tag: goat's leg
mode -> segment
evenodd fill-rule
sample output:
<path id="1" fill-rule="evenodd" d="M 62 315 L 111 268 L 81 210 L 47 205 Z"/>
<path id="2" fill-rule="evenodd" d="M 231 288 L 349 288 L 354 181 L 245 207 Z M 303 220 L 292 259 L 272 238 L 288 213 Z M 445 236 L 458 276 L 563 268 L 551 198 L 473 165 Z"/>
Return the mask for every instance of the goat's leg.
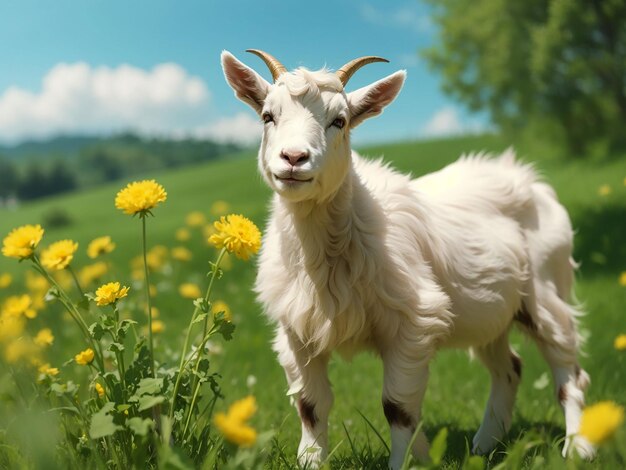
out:
<path id="1" fill-rule="evenodd" d="M 298 459 L 299 463 L 309 469 L 318 467 L 326 458 L 328 454 L 328 417 L 333 401 L 333 395 L 327 373 L 327 368 L 329 357 L 326 355 L 310 357 L 301 343 L 279 328 L 273 348 L 278 352 L 279 361 L 284 368 L 289 386 L 289 395 L 295 399 L 296 405 L 301 422 L 301 438 L 298 450 Z"/>
<path id="2" fill-rule="evenodd" d="M 517 390 L 521 377 L 521 359 L 509 348 L 508 331 L 493 342 L 483 347 L 475 348 L 476 355 L 489 370 L 491 377 L 491 389 L 482 423 L 473 440 L 472 453 L 485 454 L 491 451 L 506 434 L 510 427 L 513 408 Z"/>
<path id="3" fill-rule="evenodd" d="M 388 351 L 383 355 L 384 375 L 383 395 L 382 399 L 385 416 L 390 426 L 391 442 L 391 453 L 389 463 L 389 467 L 393 470 L 401 468 L 408 446 L 421 419 L 421 408 L 426 388 L 428 376 L 428 359 L 415 359 L 397 346 L 393 349 Z M 420 430 L 413 444 L 412 452 L 415 457 L 424 461 L 428 460 L 428 444 L 425 434 Z"/>

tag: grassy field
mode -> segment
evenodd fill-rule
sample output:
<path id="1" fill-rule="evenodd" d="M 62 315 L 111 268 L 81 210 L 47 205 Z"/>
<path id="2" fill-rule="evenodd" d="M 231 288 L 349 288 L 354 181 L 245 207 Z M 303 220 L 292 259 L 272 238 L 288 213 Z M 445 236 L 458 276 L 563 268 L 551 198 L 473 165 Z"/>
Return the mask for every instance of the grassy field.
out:
<path id="1" fill-rule="evenodd" d="M 520 153 L 523 159 L 534 163 L 556 190 L 572 217 L 576 231 L 576 259 L 582 263 L 575 292 L 588 313 L 580 323 L 588 338 L 582 363 L 593 379 L 588 392 L 588 403 L 609 399 L 624 404 L 626 381 L 626 353 L 614 350 L 613 340 L 620 333 L 625 333 L 626 288 L 619 284 L 620 271 L 626 271 L 626 157 L 597 162 L 578 160 L 564 161 L 547 154 Z M 250 291 L 255 272 L 254 264 L 233 260 L 233 266 L 218 284 L 217 296 L 229 302 L 237 328 L 235 337 L 212 362 L 221 373 L 226 403 L 252 392 L 257 398 L 260 407 L 253 424 L 259 429 L 275 429 L 278 433 L 271 451 L 269 468 L 292 468 L 299 437 L 299 422 L 285 395 L 287 384 L 270 348 L 272 331 Z M 149 244 L 177 245 L 174 234 L 191 210 L 208 213 L 214 200 L 227 200 L 231 212 L 243 213 L 263 228 L 269 192 L 256 172 L 255 156 L 246 153 L 214 163 L 167 173 L 150 174 L 166 188 L 169 200 L 155 211 L 156 217 L 148 220 Z M 339 446 L 331 462 L 331 468 L 386 468 L 387 451 L 373 430 L 377 430 L 388 443 L 389 435 L 380 404 L 382 371 L 379 359 L 364 353 L 348 363 L 338 359 L 332 362 L 330 372 L 335 394 L 335 406 L 331 414 L 330 447 Z M 72 225 L 47 231 L 44 243 L 63 238 L 76 239 L 82 247 L 73 265 L 80 267 L 89 261 L 83 251 L 90 239 L 109 234 L 118 245 L 111 257 L 121 279 L 128 278 L 128 260 L 140 253 L 140 223 L 116 211 L 113 201 L 122 184 L 115 184 L 22 206 L 16 211 L 0 210 L 0 235 L 21 224 L 40 222 L 51 210 L 62 209 L 71 217 Z M 450 431 L 444 467 L 455 468 L 461 466 L 467 447 L 480 423 L 489 388 L 488 372 L 463 351 L 443 351 L 433 363 L 423 412 L 425 433 L 431 438 L 444 426 Z M 527 459 L 525 466 L 563 465 L 554 444 L 564 433 L 563 418 L 550 384 L 543 379 L 548 370 L 533 344 L 514 332 L 512 342 L 524 360 L 524 375 L 518 396 L 509 442 L 493 455 L 490 466 L 502 461 L 501 451 L 509 451 L 522 436 L 541 436 L 543 442 Z M 499 138 L 486 136 L 423 142 L 399 143 L 364 149 L 363 154 L 374 156 L 384 155 L 397 168 L 417 176 L 441 168 L 464 152 L 476 150 L 501 151 L 508 145 Z M 173 283 L 159 287 L 155 302 L 167 327 L 157 347 L 178 348 L 192 307 L 182 302 Z M 195 247 L 194 259 L 175 273 L 176 282 L 202 282 L 208 261 L 216 251 L 201 242 L 199 231 L 189 245 Z M 608 449 L 588 468 L 612 468 L 626 464 L 617 453 Z M 75 349 L 58 340 L 50 354 L 61 363 L 70 358 Z M 1 258 L 0 273 L 9 272 L 19 279 L 26 268 L 9 259 Z M 623 433 L 618 444 L 626 446 Z M 12 421 L 5 417 L 1 427 Z M 252 386 L 248 376 L 257 378 Z"/>

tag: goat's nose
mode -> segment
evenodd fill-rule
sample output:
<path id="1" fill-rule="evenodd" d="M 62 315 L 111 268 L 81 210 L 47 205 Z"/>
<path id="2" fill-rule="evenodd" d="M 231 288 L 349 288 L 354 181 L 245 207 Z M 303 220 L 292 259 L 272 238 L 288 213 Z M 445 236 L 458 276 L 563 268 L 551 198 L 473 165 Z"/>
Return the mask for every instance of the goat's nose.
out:
<path id="1" fill-rule="evenodd" d="M 287 149 L 283 149 L 280 156 L 284 160 L 289 162 L 293 167 L 298 163 L 307 161 L 309 157 L 308 152 L 299 150 Z"/>

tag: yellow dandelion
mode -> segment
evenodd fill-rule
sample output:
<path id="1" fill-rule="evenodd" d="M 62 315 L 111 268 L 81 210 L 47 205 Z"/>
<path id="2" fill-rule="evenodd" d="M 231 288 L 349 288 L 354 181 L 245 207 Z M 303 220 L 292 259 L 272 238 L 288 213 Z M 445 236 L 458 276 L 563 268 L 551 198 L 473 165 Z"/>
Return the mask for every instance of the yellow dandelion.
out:
<path id="1" fill-rule="evenodd" d="M 172 248 L 171 253 L 172 258 L 176 260 L 184 262 L 189 261 L 192 259 L 192 252 L 186 248 L 181 246 L 176 247 Z"/>
<path id="2" fill-rule="evenodd" d="M 12 340 L 22 335 L 25 327 L 25 322 L 22 316 L 15 316 L 7 313 L 3 311 L 2 315 L 0 317 L 0 342 L 4 343 L 10 340 Z"/>
<path id="3" fill-rule="evenodd" d="M 622 272 L 621 273 L 619 279 L 619 284 L 624 287 L 626 287 L 626 271 Z"/>
<path id="4" fill-rule="evenodd" d="M 8 273 L 4 273 L 0 275 L 0 289 L 6 288 L 10 286 L 12 282 L 12 276 Z"/>
<path id="5" fill-rule="evenodd" d="M 225 217 L 223 215 L 219 220 L 214 223 L 217 233 L 213 235 L 209 238 L 209 242 L 219 249 L 226 247 L 227 251 L 233 253 L 239 258 L 247 261 L 251 255 L 255 254 L 259 251 L 261 244 L 261 233 L 257 227 L 253 222 L 241 215 L 232 214 Z"/>
<path id="6" fill-rule="evenodd" d="M 32 299 L 29 295 L 25 294 L 23 295 L 11 296 L 6 299 L 2 307 L 2 312 L 14 317 L 24 316 L 31 319 L 36 317 L 37 313 L 32 304 Z"/>
<path id="7" fill-rule="evenodd" d="M 2 254 L 7 257 L 11 257 L 19 259 L 24 259 L 31 256 L 43 237 L 44 231 L 40 225 L 25 225 L 18 228 L 14 229 L 4 238 L 3 243 Z"/>
<path id="8" fill-rule="evenodd" d="M 204 214 L 203 213 L 198 211 L 190 212 L 187 216 L 186 215 L 185 222 L 189 227 L 197 227 L 202 226 L 206 222 L 206 218 Z"/>
<path id="9" fill-rule="evenodd" d="M 579 434 L 587 439 L 593 444 L 597 445 L 602 443 L 609 439 L 621 425 L 624 420 L 624 408 L 610 401 L 603 401 L 595 404 L 584 409 L 581 419 Z"/>
<path id="10" fill-rule="evenodd" d="M 213 315 L 216 315 L 221 312 L 224 312 L 224 319 L 229 322 L 232 321 L 232 314 L 230 308 L 224 301 L 220 300 L 216 300 L 216 301 L 212 303 L 212 311 Z"/>
<path id="11" fill-rule="evenodd" d="M 230 209 L 229 205 L 226 201 L 220 200 L 216 200 L 212 205 L 210 210 L 212 215 L 213 215 L 217 217 L 225 215 L 229 210 Z"/>
<path id="12" fill-rule="evenodd" d="M 157 334 L 162 333 L 165 329 L 165 325 L 163 321 L 159 320 L 153 320 L 152 323 L 152 333 Z"/>
<path id="13" fill-rule="evenodd" d="M 615 349 L 620 350 L 626 350 L 626 334 L 621 334 L 616 337 L 614 341 L 614 345 Z"/>
<path id="14" fill-rule="evenodd" d="M 605 197 L 611 194 L 612 190 L 611 186 L 607 184 L 602 184 L 598 189 L 598 195 Z"/>
<path id="15" fill-rule="evenodd" d="M 160 312 L 158 308 L 153 306 L 151 308 L 152 319 L 157 318 L 160 316 Z"/>
<path id="16" fill-rule="evenodd" d="M 94 259 L 104 254 L 110 253 L 115 249 L 116 245 L 111 240 L 111 236 L 104 236 L 93 239 L 89 244 L 87 248 L 87 254 L 90 258 Z"/>
<path id="17" fill-rule="evenodd" d="M 75 362 L 79 365 L 87 365 L 92 363 L 94 359 L 94 352 L 91 348 L 87 348 L 87 349 L 75 355 Z"/>
<path id="18" fill-rule="evenodd" d="M 32 293 L 44 293 L 48 291 L 49 287 L 48 281 L 42 276 L 31 271 L 26 271 L 26 286 L 28 290 Z"/>
<path id="19" fill-rule="evenodd" d="M 193 283 L 184 283 L 180 285 L 178 290 L 180 295 L 185 298 L 191 299 L 195 299 L 201 297 L 202 295 L 201 291 L 198 285 Z"/>
<path id="20" fill-rule="evenodd" d="M 45 328 L 40 330 L 37 334 L 34 339 L 35 344 L 43 347 L 52 345 L 54 338 L 52 332 L 49 328 Z"/>
<path id="21" fill-rule="evenodd" d="M 55 367 L 51 367 L 49 363 L 45 363 L 38 367 L 38 372 L 41 374 L 49 376 L 54 376 L 58 375 L 59 371 L 59 369 Z"/>
<path id="22" fill-rule="evenodd" d="M 133 215 L 138 214 L 144 214 L 148 212 L 159 204 L 167 199 L 167 194 L 163 187 L 154 180 L 144 180 L 137 182 L 129 183 L 126 187 L 118 192 L 115 201 L 116 208 L 123 210 L 125 214 Z"/>
<path id="23" fill-rule="evenodd" d="M 38 359 L 39 348 L 30 340 L 24 337 L 20 337 L 9 342 L 5 348 L 4 353 L 4 357 L 7 363 L 14 363 L 19 361 L 19 360 L 27 358 L 31 360 Z"/>
<path id="24" fill-rule="evenodd" d="M 78 248 L 78 243 L 71 240 L 62 240 L 52 244 L 41 253 L 41 264 L 48 269 L 59 270 L 65 269 L 73 259 L 74 254 Z"/>
<path id="25" fill-rule="evenodd" d="M 78 276 L 79 282 L 83 285 L 88 285 L 102 278 L 108 271 L 108 265 L 102 261 L 101 261 L 85 266 L 79 271 Z"/>
<path id="26" fill-rule="evenodd" d="M 99 287 L 96 291 L 96 302 L 98 306 L 104 306 L 109 305 L 116 302 L 120 299 L 126 297 L 130 287 L 121 287 L 120 282 L 110 282 Z"/>
<path id="27" fill-rule="evenodd" d="M 227 440 L 241 447 L 248 447 L 256 443 L 257 435 L 256 431 L 245 422 L 253 416 L 257 409 L 256 401 L 253 396 L 249 396 L 232 404 L 227 413 L 216 413 L 214 419 L 215 425 Z"/>
<path id="28" fill-rule="evenodd" d="M 175 236 L 176 240 L 182 242 L 187 241 L 191 238 L 191 234 L 187 228 L 180 228 L 175 232 Z"/>
<path id="29" fill-rule="evenodd" d="M 103 386 L 100 383 L 96 382 L 94 386 L 95 390 L 100 398 L 103 398 L 105 395 L 105 390 Z"/>

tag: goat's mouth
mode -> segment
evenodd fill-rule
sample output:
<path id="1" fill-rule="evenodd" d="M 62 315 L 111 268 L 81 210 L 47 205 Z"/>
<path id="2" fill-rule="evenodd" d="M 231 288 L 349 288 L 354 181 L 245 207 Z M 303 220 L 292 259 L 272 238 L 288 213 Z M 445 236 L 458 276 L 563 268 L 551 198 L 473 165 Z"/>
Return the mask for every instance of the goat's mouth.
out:
<path id="1" fill-rule="evenodd" d="M 275 174 L 273 174 L 273 175 L 276 180 L 288 185 L 296 185 L 313 181 L 313 178 L 304 178 L 296 177 L 293 175 L 282 177 Z"/>

